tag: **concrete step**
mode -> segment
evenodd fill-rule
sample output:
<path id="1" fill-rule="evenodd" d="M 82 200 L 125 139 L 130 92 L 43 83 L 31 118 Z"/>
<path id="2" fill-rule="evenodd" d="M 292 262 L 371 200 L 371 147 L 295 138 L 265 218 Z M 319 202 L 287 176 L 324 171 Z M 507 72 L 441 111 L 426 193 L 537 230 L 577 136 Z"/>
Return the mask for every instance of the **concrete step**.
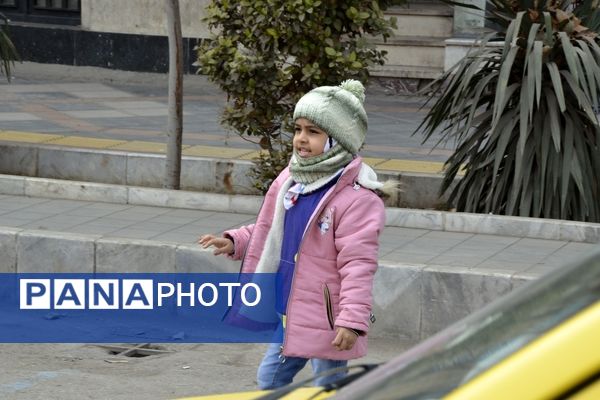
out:
<path id="1" fill-rule="evenodd" d="M 379 49 L 388 52 L 386 65 L 380 67 L 374 67 L 371 71 L 372 75 L 384 77 L 424 79 L 435 79 L 443 73 L 445 64 L 445 40 L 451 37 L 453 32 L 453 11 L 451 7 L 436 1 L 427 2 L 421 1 L 403 6 L 390 7 L 384 14 L 389 18 L 393 17 L 397 19 L 397 27 L 394 31 L 394 36 L 385 41 L 378 39 L 373 40 Z"/>
<path id="2" fill-rule="evenodd" d="M 445 63 L 445 39 L 441 38 L 427 38 L 412 36 L 406 36 L 389 39 L 385 42 L 382 41 L 377 43 L 378 49 L 387 51 L 387 62 L 383 68 L 388 74 L 379 76 L 389 76 L 415 78 L 426 78 L 430 79 L 438 77 L 441 72 L 443 72 Z M 381 71 L 381 69 L 374 69 L 374 71 Z"/>
<path id="3" fill-rule="evenodd" d="M 397 21 L 397 28 L 393 31 L 397 37 L 404 36 L 441 37 L 445 38 L 452 36 L 453 28 L 453 10 L 449 6 L 438 3 L 421 3 L 412 3 L 406 6 L 400 6 L 392 7 L 384 12 L 387 17 L 395 17 Z"/>
<path id="4" fill-rule="evenodd" d="M 88 224 L 91 219 L 77 220 L 70 219 L 59 221 L 49 218 L 77 207 L 86 202 L 103 202 L 131 206 L 153 207 L 211 211 L 215 213 L 246 214 L 257 214 L 263 202 L 263 196 L 235 195 L 122 185 L 95 183 L 79 181 L 26 177 L 0 174 L 0 225 L 40 229 L 67 228 L 82 224 L 84 229 L 93 229 Z M 575 221 L 496 215 L 390 207 L 386 206 L 386 226 L 390 227 L 422 229 L 443 232 L 465 233 L 559 241 L 590 243 L 600 243 L 600 224 Z M 29 209 L 24 215 L 21 211 L 28 206 L 27 201 L 5 199 L 12 196 L 23 198 L 37 198 L 67 200 L 67 210 L 58 206 L 58 212 L 43 208 L 37 210 Z M 113 223 L 102 222 L 102 231 L 77 231 L 83 233 L 106 233 L 105 228 L 111 231 L 118 230 L 121 222 L 114 222 L 115 217 L 133 221 L 128 226 L 139 220 L 116 215 L 112 212 L 108 212 Z M 136 238 L 151 239 L 160 233 L 174 233 L 172 225 L 164 232 L 151 233 L 156 227 L 145 226 Z M 190 221 L 178 219 L 177 224 L 187 225 Z M 233 225 L 227 225 L 222 228 L 231 228 L 241 221 L 235 221 Z M 231 222 L 231 218 L 226 218 L 225 224 Z M 186 238 L 194 242 L 195 236 Z M 216 228 L 213 220 L 211 227 Z M 390 243 L 397 243 L 394 238 Z"/>
<path id="5" fill-rule="evenodd" d="M 57 135 L 34 134 L 24 135 L 20 133 L 12 138 L 18 140 L 25 138 L 39 141 L 35 143 L 9 142 L 2 141 L 10 138 L 9 134 L 0 137 L 0 173 L 35 177 L 158 188 L 162 187 L 164 174 L 164 154 L 153 152 L 151 145 L 155 148 L 161 144 L 147 143 L 141 147 L 128 146 L 117 150 L 112 146 L 108 148 L 82 148 L 82 142 L 95 143 L 88 138 L 76 138 L 75 142 Z M 187 155 L 185 149 L 182 164 L 181 185 L 184 190 L 199 191 L 227 194 L 258 194 L 247 174 L 252 165 L 251 159 L 252 149 L 210 148 L 210 152 L 201 154 Z M 436 208 L 445 201 L 446 197 L 439 198 L 439 189 L 442 179 L 440 173 L 444 164 L 423 161 L 374 158 L 364 159 L 377 170 L 379 180 L 396 179 L 401 185 L 404 191 L 395 199 L 388 199 L 387 203 L 391 206 Z M 107 143 L 97 143 L 99 147 Z M 196 171 L 206 171 L 202 175 Z M 131 145 L 136 143 L 124 142 Z"/>
<path id="6" fill-rule="evenodd" d="M 383 66 L 377 66 L 370 69 L 371 76 L 390 78 L 405 78 L 431 80 L 440 77 L 444 71 L 443 68 L 435 67 L 428 67 L 408 65 L 391 65 L 387 64 Z"/>

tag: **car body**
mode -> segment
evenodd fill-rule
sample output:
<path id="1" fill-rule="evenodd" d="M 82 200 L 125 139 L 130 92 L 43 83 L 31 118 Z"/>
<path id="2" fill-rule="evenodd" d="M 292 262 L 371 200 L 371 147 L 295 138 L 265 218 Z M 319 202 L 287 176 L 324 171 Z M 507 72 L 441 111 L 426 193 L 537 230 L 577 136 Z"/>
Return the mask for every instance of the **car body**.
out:
<path id="1" fill-rule="evenodd" d="M 504 297 L 454 324 L 402 354 L 335 391 L 324 388 L 305 388 L 304 394 L 296 389 L 285 395 L 287 389 L 277 392 L 258 392 L 198 397 L 192 398 L 198 400 L 275 398 L 298 399 L 318 398 L 361 399 L 487 399 L 550 399 L 567 398 L 581 400 L 600 399 L 600 252 L 595 252 L 581 260 L 564 266 L 541 278 L 523 285 Z"/>

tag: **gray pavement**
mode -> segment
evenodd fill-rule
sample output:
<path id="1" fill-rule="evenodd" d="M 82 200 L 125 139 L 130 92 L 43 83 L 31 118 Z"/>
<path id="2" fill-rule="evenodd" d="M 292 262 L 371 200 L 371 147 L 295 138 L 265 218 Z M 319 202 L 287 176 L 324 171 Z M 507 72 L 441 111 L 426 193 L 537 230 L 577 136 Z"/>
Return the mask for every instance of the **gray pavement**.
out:
<path id="1" fill-rule="evenodd" d="M 201 233 L 217 233 L 246 224 L 253 223 L 255 215 L 250 214 L 116 204 L 97 202 L 0 195 L 0 225 L 28 230 L 42 230 L 98 235 L 108 238 L 142 239 L 160 242 L 182 244 L 194 244 Z M 380 259 L 382 263 L 454 267 L 483 273 L 526 274 L 538 276 L 598 246 L 594 243 L 582 243 L 563 240 L 551 240 L 494 235 L 387 226 L 380 237 Z"/>
<path id="2" fill-rule="evenodd" d="M 100 399 L 121 400 L 162 400 L 221 393 L 256 390 L 256 370 L 266 348 L 264 344 L 165 344 L 160 347 L 173 353 L 139 358 L 133 357 L 117 357 L 96 346 L 76 344 L 41 344 L 23 345 L 5 344 L 0 346 L 0 357 L 4 360 L 12 360 L 0 369 L 0 398 L 14 400 L 50 399 L 55 400 L 96 400 Z M 410 343 L 402 340 L 380 338 L 370 341 L 369 356 L 350 364 L 384 362 L 407 348 Z M 308 366 L 298 374 L 298 379 L 310 378 L 310 367 Z"/>
<path id="3" fill-rule="evenodd" d="M 381 281 L 386 284 L 385 303 L 377 306 L 388 314 L 377 323 L 389 332 L 399 332 L 413 324 L 415 332 L 427 335 L 438 329 L 438 325 L 452 322 L 500 294 L 513 289 L 512 276 L 535 278 L 596 248 L 598 244 L 563 240 L 549 240 L 505 235 L 442 231 L 389 224 L 380 237 Z M 13 360 L 0 374 L 0 398 L 38 398 L 73 399 L 77 398 L 158 399 L 254 388 L 254 375 L 263 347 L 259 345 L 173 345 L 174 354 L 111 363 L 109 355 L 93 347 L 77 345 L 2 345 L 0 349 L 2 357 Z M 166 81 L 165 76 L 132 74 L 118 71 L 19 64 L 16 69 L 16 79 L 9 85 L 0 80 L 0 131 L 55 134 L 91 138 L 164 143 L 166 118 Z M 192 246 L 201 233 L 216 233 L 254 221 L 256 215 L 214 211 L 8 195 L 0 195 L 0 226 L 37 231 L 34 236 L 46 231 L 99 236 L 104 238 L 143 239 L 162 244 Z M 374 84 L 368 88 L 366 106 L 370 120 L 370 129 L 363 155 L 370 157 L 440 162 L 450 154 L 451 146 L 432 149 L 433 142 L 421 146 L 421 137 L 411 135 L 425 113 L 421 108 L 423 98 L 396 96 L 384 86 Z M 246 148 L 256 146 L 221 128 L 217 120 L 226 96 L 202 77 L 187 76 L 185 89 L 184 144 Z M 398 335 L 374 337 L 369 355 L 364 361 L 384 361 L 414 342 L 415 336 L 409 338 Z M 444 296 L 451 292 L 461 303 L 450 302 Z M 508 281 L 492 279 L 500 275 L 509 277 Z"/>
<path id="4" fill-rule="evenodd" d="M 0 130 L 47 133 L 111 139 L 165 142 L 165 132 L 167 109 L 166 75 L 154 74 L 145 79 L 129 79 L 130 75 L 114 71 L 108 80 L 101 81 L 102 70 L 94 68 L 95 76 L 83 67 L 68 76 L 52 76 L 51 71 L 62 67 L 28 63 L 16 65 L 14 81 L 10 84 L 0 79 Z M 368 88 L 365 105 L 369 116 L 369 129 L 362 155 L 368 157 L 444 162 L 450 154 L 451 145 L 447 144 L 434 149 L 432 141 L 422 145 L 422 135 L 412 135 L 427 111 L 421 108 L 425 98 L 397 95 L 383 84 L 374 79 Z M 225 130 L 219 123 L 220 114 L 227 96 L 217 87 L 202 76 L 186 76 L 184 88 L 184 144 L 258 149 L 257 145 Z M 45 76 L 40 70 L 49 71 Z"/>

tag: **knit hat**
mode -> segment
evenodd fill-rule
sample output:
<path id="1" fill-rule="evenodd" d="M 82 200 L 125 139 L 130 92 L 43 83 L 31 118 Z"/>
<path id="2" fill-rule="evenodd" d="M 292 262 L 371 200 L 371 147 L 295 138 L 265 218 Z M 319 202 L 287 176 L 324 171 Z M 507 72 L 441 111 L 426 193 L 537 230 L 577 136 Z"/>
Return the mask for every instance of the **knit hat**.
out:
<path id="1" fill-rule="evenodd" d="M 313 89 L 302 97 L 298 102 L 294 110 L 293 119 L 306 118 L 315 124 L 336 140 L 341 146 L 351 154 L 356 154 L 364 142 L 368 123 L 367 115 L 363 105 L 365 97 L 365 89 L 361 82 L 351 79 L 343 82 L 338 86 L 324 86 Z"/>

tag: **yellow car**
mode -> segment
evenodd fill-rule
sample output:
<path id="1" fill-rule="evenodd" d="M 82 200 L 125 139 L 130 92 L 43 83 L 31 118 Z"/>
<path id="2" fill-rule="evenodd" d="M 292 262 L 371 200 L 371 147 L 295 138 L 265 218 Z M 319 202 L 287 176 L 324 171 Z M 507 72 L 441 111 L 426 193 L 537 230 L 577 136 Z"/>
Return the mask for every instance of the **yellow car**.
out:
<path id="1" fill-rule="evenodd" d="M 354 375 L 350 375 L 331 387 L 299 387 L 296 383 L 272 392 L 262 391 L 196 397 L 187 400 L 264 399 L 322 399 L 327 398 L 356 400 L 373 399 L 445 399 L 454 400 L 477 399 L 559 399 L 600 400 L 600 251 L 579 262 L 566 266 L 540 279 L 522 286 L 503 298 L 449 327 L 386 363 L 375 367 L 367 366 Z"/>

